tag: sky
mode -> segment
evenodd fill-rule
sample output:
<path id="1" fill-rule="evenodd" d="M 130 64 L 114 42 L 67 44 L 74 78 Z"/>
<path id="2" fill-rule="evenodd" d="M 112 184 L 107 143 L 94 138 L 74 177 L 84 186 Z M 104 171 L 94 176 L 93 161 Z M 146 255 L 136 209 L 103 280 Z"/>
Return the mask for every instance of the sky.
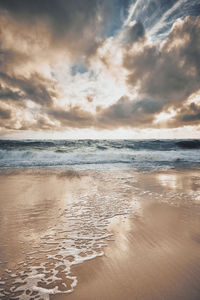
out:
<path id="1" fill-rule="evenodd" d="M 183 138 L 200 138 L 200 0 L 42 0 L 0 0 L 0 138 L 7 139 L 99 139 L 131 138 L 142 139 Z"/>

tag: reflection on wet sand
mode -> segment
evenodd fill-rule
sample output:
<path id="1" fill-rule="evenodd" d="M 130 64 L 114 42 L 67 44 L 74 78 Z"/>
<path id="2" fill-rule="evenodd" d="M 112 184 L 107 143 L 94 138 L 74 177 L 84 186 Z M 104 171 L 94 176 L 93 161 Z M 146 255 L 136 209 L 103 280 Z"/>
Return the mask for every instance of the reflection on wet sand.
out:
<path id="1" fill-rule="evenodd" d="M 200 204 L 199 199 L 200 177 L 198 172 L 157 172 L 150 174 L 135 173 L 128 171 L 85 171 L 79 172 L 55 170 L 26 170 L 1 174 L 0 188 L 1 192 L 0 215 L 0 298 L 25 300 L 32 299 L 79 299 L 83 300 L 106 299 L 131 299 L 173 299 L 199 299 L 200 257 Z"/>
<path id="2" fill-rule="evenodd" d="M 113 229 L 117 240 L 109 247 L 105 250 L 105 255 L 102 259 L 87 266 L 82 266 L 82 271 L 78 270 L 84 279 L 75 292 L 66 299 L 171 299 L 199 299 L 200 292 L 199 288 L 200 268 L 200 261 L 199 240 L 197 240 L 199 233 L 200 223 L 196 216 L 189 216 L 178 208 L 170 207 L 165 204 L 154 204 L 144 208 L 144 216 L 140 219 L 125 220 L 129 224 L 124 227 L 128 230 L 122 233 L 121 229 L 118 225 Z M 86 291 L 90 291 L 88 296 Z M 85 274 L 88 271 L 90 275 Z"/>
<path id="3" fill-rule="evenodd" d="M 63 224 L 61 217 L 62 213 L 79 200 L 78 195 L 87 191 L 88 177 L 79 175 L 72 172 L 61 172 L 33 171 L 25 171 L 21 172 L 1 174 L 0 188 L 1 192 L 0 211 L 0 274 L 1 277 L 0 286 L 1 299 L 12 299 L 14 297 L 20 297 L 19 299 L 37 298 L 38 294 L 39 280 L 45 282 L 44 277 L 53 279 L 56 283 L 56 277 L 52 277 L 61 270 L 53 270 L 60 265 L 53 258 L 57 255 L 59 242 L 56 240 L 57 236 L 57 225 L 61 221 L 63 234 L 69 230 L 67 223 Z M 48 280 L 49 287 L 54 288 L 58 283 L 51 285 L 52 280 Z M 63 289 L 70 289 L 70 284 L 66 284 Z M 48 293 L 44 292 L 43 298 L 48 299 Z M 71 283 L 75 280 L 72 276 Z M 59 273 L 60 277 L 65 276 Z"/>
<path id="4" fill-rule="evenodd" d="M 0 187 L 1 193 L 0 212 L 1 238 L 5 239 L 5 242 L 8 246 L 7 250 L 5 254 L 10 256 L 13 260 L 13 255 L 15 252 L 17 256 L 21 253 L 17 253 L 16 248 L 19 246 L 18 241 L 26 243 L 33 241 L 37 243 L 41 237 L 41 233 L 46 231 L 50 227 L 54 226 L 58 218 L 60 213 L 67 205 L 76 200 L 74 189 L 77 182 L 76 178 L 72 180 L 63 181 L 55 174 L 41 174 L 43 173 L 29 174 L 20 172 L 15 175 L 10 174 L 6 176 L 1 176 Z M 78 178 L 80 190 L 82 187 L 81 181 Z M 12 246 L 8 244 L 12 242 Z M 10 249 L 12 253 L 8 253 Z M 13 248 L 16 251 L 13 253 Z"/>
<path id="5" fill-rule="evenodd" d="M 127 187 L 125 193 L 124 186 L 127 179 L 127 175 L 122 176 L 118 173 L 78 172 L 53 170 L 49 172 L 45 170 L 25 170 L 17 173 L 1 174 L 2 195 L 1 208 L 2 217 L 1 221 L 0 258 L 1 271 L 0 291 L 2 299 L 10 299 L 18 297 L 20 299 L 49 299 L 49 294 L 72 292 L 77 283 L 77 278 L 70 273 L 72 266 L 103 255 L 103 248 L 112 235 L 106 230 L 110 219 L 117 215 L 122 215 L 130 213 L 135 202 L 132 197 L 134 191 Z M 118 199 L 123 199 L 122 203 Z"/>
<path id="6" fill-rule="evenodd" d="M 140 200 L 141 208 L 137 214 L 129 215 L 128 219 L 123 216 L 115 217 L 108 226 L 108 230 L 113 233 L 114 239 L 105 250 L 105 256 L 83 265 L 74 267 L 74 273 L 79 279 L 79 284 L 74 292 L 66 297 L 58 296 L 53 296 L 52 299 L 67 299 L 72 300 L 79 299 L 83 300 L 104 299 L 106 300 L 123 299 L 131 300 L 132 299 L 158 300 L 163 299 L 171 300 L 182 299 L 188 300 L 200 298 L 200 210 L 199 203 L 196 203 L 196 182 L 199 182 L 198 174 L 183 172 L 185 173 L 161 173 L 136 175 L 137 180 L 133 184 L 139 185 L 140 189 L 136 191 L 137 196 Z M 169 194 L 170 201 L 167 203 L 168 197 Z M 172 194 L 175 199 L 171 200 Z"/>

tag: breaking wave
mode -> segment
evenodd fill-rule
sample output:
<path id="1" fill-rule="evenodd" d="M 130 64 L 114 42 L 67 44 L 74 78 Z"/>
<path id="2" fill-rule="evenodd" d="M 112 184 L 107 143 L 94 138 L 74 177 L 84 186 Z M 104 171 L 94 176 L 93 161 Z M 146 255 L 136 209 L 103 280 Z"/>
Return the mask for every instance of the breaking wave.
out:
<path id="1" fill-rule="evenodd" d="M 163 141 L 155 140 L 147 141 L 119 140 L 115 141 L 109 140 L 86 140 L 68 141 L 70 140 L 60 141 L 37 141 L 0 141 L 0 167 L 8 168 L 9 167 L 28 167 L 65 166 L 69 166 L 80 169 L 107 168 L 121 168 L 137 170 L 148 170 L 178 168 L 200 168 L 200 151 L 199 153 L 200 144 L 200 140 L 171 140 Z"/>

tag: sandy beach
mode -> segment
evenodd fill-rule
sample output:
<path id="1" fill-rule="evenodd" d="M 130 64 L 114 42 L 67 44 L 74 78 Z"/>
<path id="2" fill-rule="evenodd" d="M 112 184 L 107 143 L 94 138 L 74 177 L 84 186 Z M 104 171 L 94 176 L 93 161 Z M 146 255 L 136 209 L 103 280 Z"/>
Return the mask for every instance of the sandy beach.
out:
<path id="1" fill-rule="evenodd" d="M 200 0 L 11 0 L 0 0 L 0 300 L 200 300 Z"/>
<path id="2" fill-rule="evenodd" d="M 200 299 L 199 283 L 200 273 L 200 171 L 168 171 L 148 173 L 136 173 L 129 171 L 84 171 L 54 170 L 50 168 L 46 169 L 1 171 L 0 190 L 1 188 L 0 273 L 1 277 L 0 284 L 1 299 L 42 299 L 61 300 L 128 299 Z"/>

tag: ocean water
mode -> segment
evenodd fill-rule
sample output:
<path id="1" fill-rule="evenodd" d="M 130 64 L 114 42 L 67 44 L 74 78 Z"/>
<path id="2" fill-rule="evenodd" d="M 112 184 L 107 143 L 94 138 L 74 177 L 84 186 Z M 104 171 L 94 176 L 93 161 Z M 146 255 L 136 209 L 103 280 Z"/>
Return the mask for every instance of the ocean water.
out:
<path id="1" fill-rule="evenodd" d="M 0 167 L 6 168 L 15 167 L 44 167 L 59 166 L 68 167 L 80 170 L 103 169 L 129 169 L 139 171 L 148 171 L 168 169 L 193 168 L 200 168 L 200 140 L 19 140 L 0 140 Z"/>

